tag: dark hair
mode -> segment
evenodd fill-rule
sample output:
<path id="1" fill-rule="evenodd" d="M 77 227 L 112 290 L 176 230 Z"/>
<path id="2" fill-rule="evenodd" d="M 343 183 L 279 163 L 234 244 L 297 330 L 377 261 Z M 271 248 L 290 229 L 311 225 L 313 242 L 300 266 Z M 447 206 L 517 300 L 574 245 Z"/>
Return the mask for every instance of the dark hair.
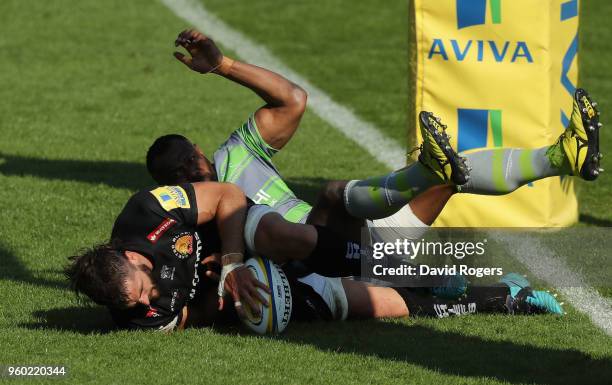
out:
<path id="1" fill-rule="evenodd" d="M 76 294 L 83 293 L 98 304 L 118 308 L 125 307 L 128 302 L 128 297 L 124 287 L 130 272 L 130 264 L 116 241 L 95 246 L 79 255 L 69 257 L 70 263 L 64 270 L 65 276 L 70 280 L 70 287 Z"/>
<path id="2" fill-rule="evenodd" d="M 184 136 L 176 134 L 169 134 L 157 138 L 148 150 L 146 158 L 146 165 L 149 172 L 155 181 L 161 185 L 170 185 L 180 183 L 182 178 L 186 178 L 187 170 L 187 166 L 186 161 L 191 158 L 191 153 L 186 154 L 186 150 L 193 147 L 190 141 Z"/>

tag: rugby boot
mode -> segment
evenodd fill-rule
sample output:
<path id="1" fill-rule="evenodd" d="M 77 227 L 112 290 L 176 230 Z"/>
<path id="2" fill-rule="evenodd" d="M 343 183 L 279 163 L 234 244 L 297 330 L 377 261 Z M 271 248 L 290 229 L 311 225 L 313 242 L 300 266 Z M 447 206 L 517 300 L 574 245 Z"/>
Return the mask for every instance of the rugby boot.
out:
<path id="1" fill-rule="evenodd" d="M 423 140 L 419 157 L 419 162 L 428 168 L 439 177 L 446 182 L 459 186 L 465 184 L 469 179 L 469 169 L 467 165 L 466 160 L 455 151 L 450 144 L 450 136 L 445 132 L 446 126 L 442 124 L 440 118 L 436 117 L 430 112 L 421 111 L 419 115 L 419 122 L 421 135 Z"/>
<path id="2" fill-rule="evenodd" d="M 547 291 L 534 290 L 528 286 L 521 289 L 514 295 L 508 295 L 506 302 L 506 307 L 510 314 L 543 314 L 548 313 L 560 315 L 564 314 L 562 307 L 563 303 L 559 303 L 555 297 Z"/>
<path id="3" fill-rule="evenodd" d="M 571 170 L 571 174 L 582 178 L 589 181 L 595 180 L 603 170 L 600 166 L 600 162 L 602 155 L 599 151 L 599 132 L 602 125 L 600 122 L 600 113 L 597 108 L 597 103 L 593 101 L 585 90 L 580 88 L 575 91 L 573 102 L 573 109 L 569 124 L 564 132 L 559 138 L 555 147 L 561 145 Z"/>

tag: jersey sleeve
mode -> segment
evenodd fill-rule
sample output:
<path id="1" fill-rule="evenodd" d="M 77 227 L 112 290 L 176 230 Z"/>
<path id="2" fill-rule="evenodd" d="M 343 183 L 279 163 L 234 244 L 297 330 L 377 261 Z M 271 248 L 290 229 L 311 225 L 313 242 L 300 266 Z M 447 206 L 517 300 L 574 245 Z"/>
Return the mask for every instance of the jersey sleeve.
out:
<path id="1" fill-rule="evenodd" d="M 155 256 L 155 245 L 159 237 L 170 227 L 178 227 L 195 228 L 197 224 L 197 205 L 192 184 L 183 184 L 176 186 L 161 186 L 140 191 L 131 197 L 117 218 L 114 225 L 111 238 L 122 241 L 125 248 L 151 256 Z"/>
<path id="2" fill-rule="evenodd" d="M 197 206 L 194 188 L 191 184 L 183 184 L 174 186 L 160 186 L 149 191 L 151 197 L 146 203 L 151 211 L 159 214 L 164 217 L 169 217 L 178 222 L 188 226 L 197 226 Z"/>
<path id="3" fill-rule="evenodd" d="M 278 150 L 269 145 L 261 136 L 257 126 L 254 114 L 253 113 L 243 125 L 232 133 L 231 137 L 235 137 L 246 147 L 253 153 L 271 163 L 271 159 L 278 151 Z"/>
<path id="4" fill-rule="evenodd" d="M 176 330 L 177 326 L 181 323 L 182 315 L 181 311 L 175 314 L 166 313 L 166 314 L 149 307 L 140 306 L 132 309 L 110 309 L 111 316 L 118 328 L 132 330 L 155 330 L 165 332 L 170 332 Z"/>

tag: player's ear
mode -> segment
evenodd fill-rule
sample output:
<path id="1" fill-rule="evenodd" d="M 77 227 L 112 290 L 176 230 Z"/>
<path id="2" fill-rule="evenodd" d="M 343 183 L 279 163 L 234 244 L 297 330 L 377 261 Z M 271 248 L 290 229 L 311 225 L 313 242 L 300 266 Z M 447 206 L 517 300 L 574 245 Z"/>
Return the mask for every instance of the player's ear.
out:
<path id="1" fill-rule="evenodd" d="M 135 252 L 131 251 L 125 251 L 124 254 L 127 260 L 131 263 L 135 265 L 137 265 L 140 260 L 142 257 L 141 255 Z"/>

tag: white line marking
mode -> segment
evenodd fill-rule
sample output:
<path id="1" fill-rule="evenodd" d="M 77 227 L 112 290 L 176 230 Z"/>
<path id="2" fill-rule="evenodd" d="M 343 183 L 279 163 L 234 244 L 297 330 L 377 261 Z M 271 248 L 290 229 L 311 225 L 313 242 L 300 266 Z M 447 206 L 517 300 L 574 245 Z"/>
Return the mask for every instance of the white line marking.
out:
<path id="1" fill-rule="evenodd" d="M 543 280 L 560 292 L 574 308 L 588 315 L 594 324 L 601 328 L 607 334 L 612 336 L 612 303 L 611 299 L 604 298 L 585 282 L 580 275 L 572 271 L 540 240 L 534 237 L 514 236 L 507 232 L 493 232 L 495 240 L 505 245 L 506 250 L 522 263 L 538 278 Z"/>
<path id="2" fill-rule="evenodd" d="M 407 157 L 406 152 L 396 141 L 387 137 L 371 124 L 360 119 L 349 109 L 335 102 L 324 92 L 313 85 L 306 79 L 285 65 L 263 46 L 254 42 L 229 26 L 206 10 L 199 2 L 191 0 L 160 0 L 177 15 L 197 28 L 210 34 L 212 38 L 233 51 L 240 57 L 247 58 L 249 62 L 274 71 L 283 75 L 305 89 L 308 94 L 308 106 L 313 112 L 336 128 L 348 138 L 364 148 L 370 155 L 383 164 L 393 169 L 401 168 L 405 165 Z"/>
<path id="3" fill-rule="evenodd" d="M 368 152 L 374 158 L 391 169 L 397 169 L 403 167 L 406 161 L 406 151 L 394 140 L 385 136 L 377 127 L 359 118 L 349 109 L 332 100 L 326 93 L 313 85 L 306 79 L 286 66 L 265 47 L 252 41 L 206 10 L 199 2 L 192 0 L 161 0 L 162 3 L 180 17 L 197 28 L 208 33 L 223 45 L 236 53 L 239 57 L 248 58 L 249 62 L 275 71 L 292 80 L 304 88 L 309 93 L 309 109 Z M 589 315 L 595 324 L 604 330 L 608 335 L 612 335 L 612 306 L 610 301 L 600 296 L 594 289 L 587 286 L 578 275 L 573 273 L 542 244 L 534 248 L 524 241 L 511 243 L 508 248 L 514 252 L 515 257 L 527 266 L 536 276 L 550 283 L 561 277 L 571 277 L 576 283 L 576 287 L 564 287 L 559 290 L 575 308 Z M 531 240 L 531 244 L 536 244 L 537 240 Z"/>

